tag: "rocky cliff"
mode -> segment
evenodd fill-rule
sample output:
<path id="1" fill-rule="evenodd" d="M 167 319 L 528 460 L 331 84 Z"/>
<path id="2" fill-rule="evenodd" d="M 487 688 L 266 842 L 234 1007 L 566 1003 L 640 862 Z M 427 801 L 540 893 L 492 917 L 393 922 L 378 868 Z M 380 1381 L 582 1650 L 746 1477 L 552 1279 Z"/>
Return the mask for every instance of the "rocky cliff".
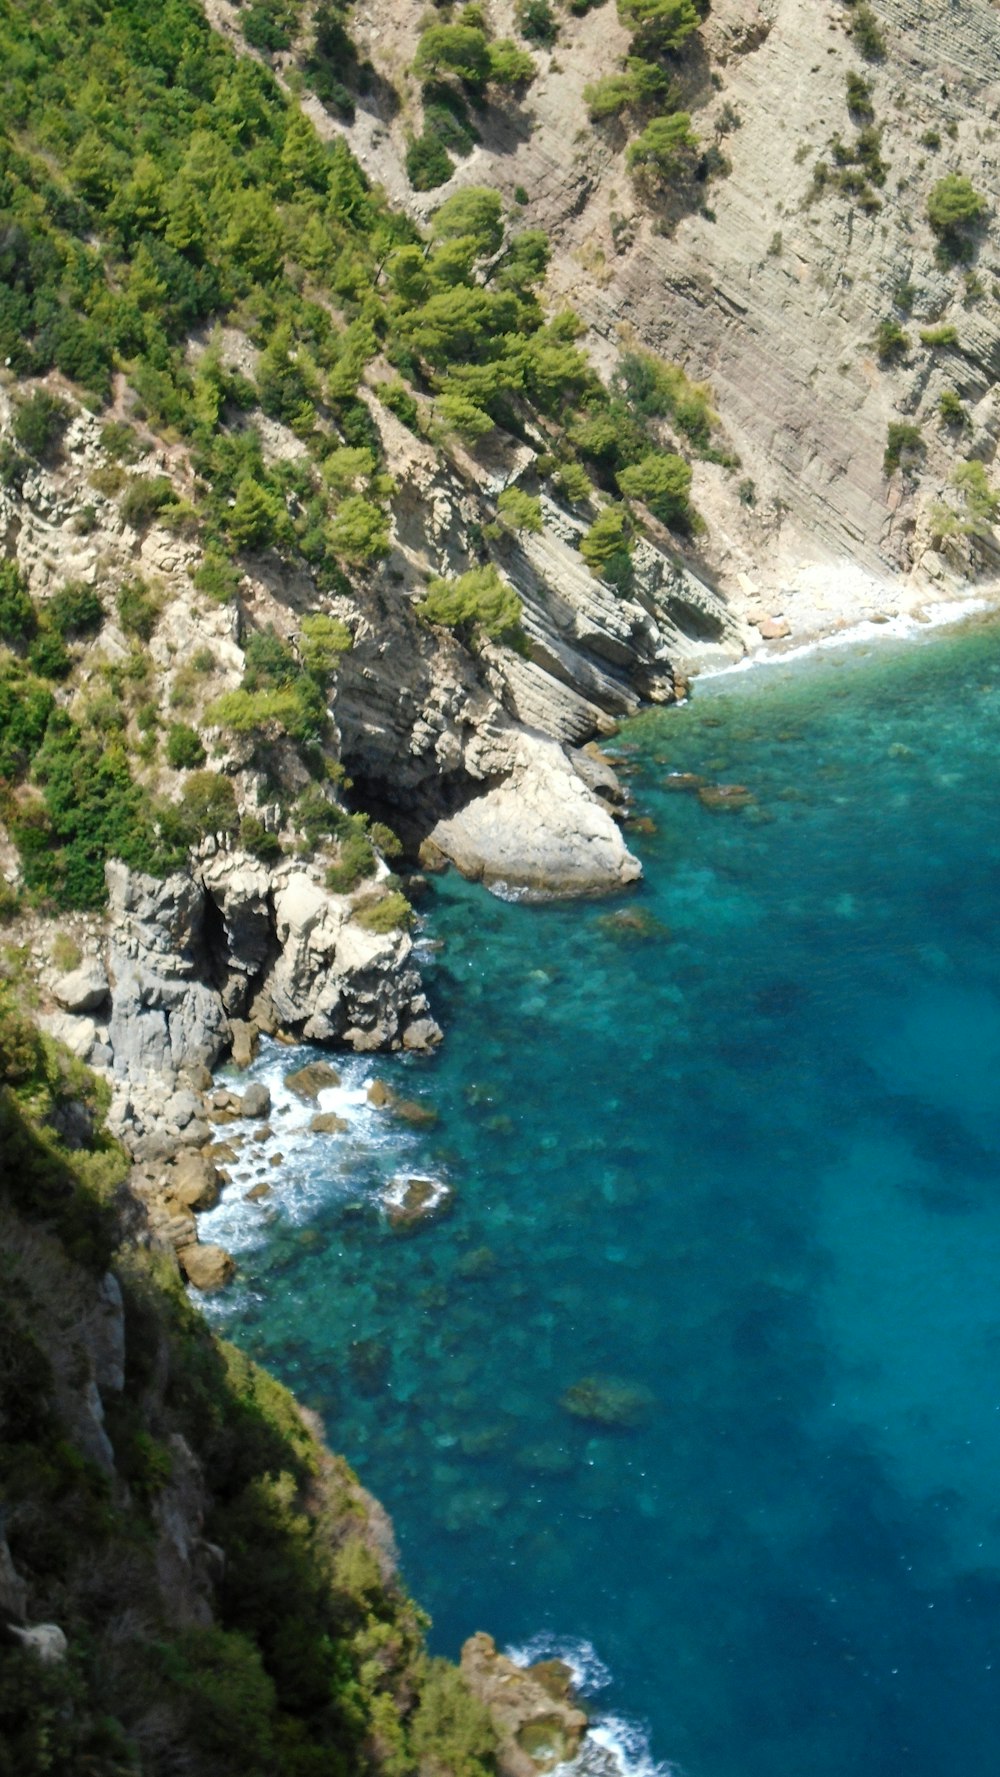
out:
<path id="1" fill-rule="evenodd" d="M 1000 240 L 992 210 L 967 261 L 943 265 L 927 211 L 929 193 L 943 176 L 958 173 L 991 198 L 996 189 L 995 125 L 1000 77 L 1000 22 L 988 0 L 956 8 L 945 1 L 879 0 L 873 11 L 882 46 L 866 57 L 853 34 L 854 4 L 797 5 L 796 0 L 713 0 L 697 48 L 675 71 L 700 139 L 724 157 L 726 167 L 682 213 L 644 195 L 627 169 L 625 128 L 589 120 L 584 88 L 623 65 L 630 37 L 610 4 L 559 17 L 552 47 L 531 45 L 539 71 L 515 108 L 491 116 L 449 184 L 425 196 L 411 190 L 403 168 L 406 138 L 419 112 L 419 89 L 410 72 L 420 28 L 416 13 L 392 0 L 369 0 L 355 12 L 358 40 L 403 102 L 365 104 L 346 131 L 363 164 L 414 214 L 424 214 L 456 185 L 487 184 L 527 194 L 524 220 L 547 231 L 555 248 L 548 289 L 585 316 L 594 357 L 610 368 L 625 341 L 643 343 L 708 381 L 741 464 L 738 475 L 696 464 L 695 499 L 709 521 L 702 568 L 742 622 L 784 618 L 799 634 L 829 631 L 841 619 L 886 614 L 995 571 L 993 549 L 941 537 L 939 514 L 956 461 L 971 457 L 992 465 L 997 446 L 997 280 Z M 838 140 L 848 154 L 866 120 L 878 133 L 885 178 L 865 204 L 835 176 L 817 184 L 817 162 L 838 173 Z M 901 421 L 918 427 L 920 441 L 901 471 L 884 468 L 888 426 Z M 878 327 L 890 319 L 908 336 L 898 355 L 879 356 Z M 852 72 L 870 88 L 862 116 L 848 108 L 847 77 Z M 516 27 L 515 9 L 499 2 L 489 9 L 499 33 Z M 963 418 L 943 419 L 939 403 L 946 389 L 961 399 Z M 951 330 L 945 344 L 926 343 L 921 334 Z"/>

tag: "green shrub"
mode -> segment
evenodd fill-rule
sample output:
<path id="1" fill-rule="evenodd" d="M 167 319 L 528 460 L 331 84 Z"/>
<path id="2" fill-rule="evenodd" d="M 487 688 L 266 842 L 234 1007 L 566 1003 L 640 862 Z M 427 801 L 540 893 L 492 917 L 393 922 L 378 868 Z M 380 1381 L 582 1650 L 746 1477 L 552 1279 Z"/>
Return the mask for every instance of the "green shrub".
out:
<path id="1" fill-rule="evenodd" d="M 227 778 L 209 770 L 193 771 L 186 780 L 182 791 L 179 805 L 183 815 L 199 835 L 237 833 L 239 824 L 233 783 Z"/>
<path id="2" fill-rule="evenodd" d="M 492 563 L 451 579 L 437 578 L 430 581 L 424 598 L 416 608 L 427 621 L 469 633 L 479 629 L 494 640 L 517 628 L 522 612 L 521 601 L 512 587 L 502 579 Z"/>
<path id="3" fill-rule="evenodd" d="M 307 671 L 323 682 L 336 673 L 342 655 L 352 649 L 353 639 L 351 632 L 341 620 L 324 613 L 313 613 L 303 618 L 300 645 L 303 663 Z"/>
<path id="4" fill-rule="evenodd" d="M 264 690 L 253 692 L 240 689 L 224 693 L 205 711 L 205 722 L 228 729 L 235 734 L 295 733 L 300 725 L 302 706 L 295 691 Z"/>
<path id="5" fill-rule="evenodd" d="M 53 628 L 41 628 L 29 647 L 27 657 L 29 667 L 41 678 L 59 681 L 66 678 L 71 670 L 71 658 L 62 636 Z"/>
<path id="6" fill-rule="evenodd" d="M 427 1662 L 426 1672 L 413 1722 L 411 1742 L 422 1768 L 455 1777 L 489 1777 L 494 1770 L 497 1736 L 489 1711 L 469 1690 L 460 1671 L 440 1659 Z"/>
<path id="7" fill-rule="evenodd" d="M 516 0 L 515 15 L 518 30 L 529 41 L 544 47 L 551 47 L 558 37 L 559 29 L 557 19 L 548 0 Z"/>
<path id="8" fill-rule="evenodd" d="M 51 596 L 46 605 L 46 615 L 53 628 L 64 637 L 74 638 L 95 633 L 102 627 L 105 614 L 101 599 L 94 589 L 81 583 L 68 582 Z"/>
<path id="9" fill-rule="evenodd" d="M 579 550 L 594 575 L 601 577 L 610 562 L 630 549 L 632 530 L 627 508 L 622 504 L 610 504 L 602 508 L 590 528 L 580 540 Z"/>
<path id="10" fill-rule="evenodd" d="M 105 424 L 101 429 L 100 442 L 106 453 L 115 461 L 130 464 L 142 457 L 143 451 L 134 428 L 125 422 L 112 421 Z"/>
<path id="11" fill-rule="evenodd" d="M 939 398 L 938 409 L 940 417 L 946 425 L 962 427 L 968 424 L 968 414 L 957 391 L 951 388 L 944 389 Z"/>
<path id="12" fill-rule="evenodd" d="M 972 534 L 982 535 L 992 529 L 1000 515 L 1000 497 L 990 488 L 984 464 L 976 458 L 956 465 L 952 472 L 951 482 L 962 495 L 966 514 L 965 528 Z"/>
<path id="13" fill-rule="evenodd" d="M 228 516 L 228 529 L 236 549 L 259 550 L 275 545 L 287 532 L 287 520 L 282 504 L 276 496 L 251 476 L 246 476 L 239 482 L 233 507 Z"/>
<path id="14" fill-rule="evenodd" d="M 240 845 L 263 862 L 276 862 L 283 854 L 283 849 L 278 835 L 269 831 L 258 817 L 248 814 L 241 819 L 239 830 Z"/>
<path id="15" fill-rule="evenodd" d="M 137 636 L 142 642 L 148 642 L 154 633 L 160 612 L 160 600 L 140 578 L 124 584 L 118 592 L 116 603 L 120 623 L 126 634 Z"/>
<path id="16" fill-rule="evenodd" d="M 635 32 L 634 45 L 637 50 L 659 54 L 677 52 L 700 25 L 700 15 L 692 0 L 618 0 L 618 14 L 622 23 Z"/>
<path id="17" fill-rule="evenodd" d="M 200 737 L 195 729 L 184 723 L 173 723 L 168 730 L 166 749 L 168 762 L 172 768 L 179 770 L 187 770 L 203 765 L 207 756 Z"/>
<path id="18" fill-rule="evenodd" d="M 383 405 L 396 415 L 407 428 L 414 432 L 418 429 L 419 411 L 416 401 L 401 379 L 395 379 L 388 382 L 375 384 L 374 392 Z"/>
<path id="19" fill-rule="evenodd" d="M 241 573 L 221 547 L 210 543 L 205 551 L 203 560 L 193 574 L 193 582 L 196 588 L 217 603 L 224 604 L 229 602 L 236 596 L 241 578 Z"/>
<path id="20" fill-rule="evenodd" d="M 629 497 L 641 499 L 661 522 L 685 532 L 691 530 L 692 516 L 689 500 L 692 475 L 691 467 L 679 456 L 669 453 L 652 453 L 636 464 L 619 471 L 617 479 L 620 490 Z"/>
<path id="21" fill-rule="evenodd" d="M 12 426 L 15 443 L 39 462 L 53 463 L 59 455 L 62 438 L 70 417 L 70 409 L 62 399 L 43 389 L 15 404 Z"/>
<path id="22" fill-rule="evenodd" d="M 885 318 L 879 324 L 874 343 L 879 362 L 883 364 L 892 364 L 901 361 L 908 353 L 911 343 L 910 338 L 893 318 Z"/>
<path id="23" fill-rule="evenodd" d="M 867 80 L 855 70 L 849 70 L 846 75 L 846 94 L 847 106 L 853 118 L 866 122 L 872 122 L 874 118 L 874 110 L 871 99 L 871 82 Z"/>
<path id="24" fill-rule="evenodd" d="M 883 461 L 883 474 L 889 478 L 899 466 L 905 457 L 911 459 L 923 454 L 925 447 L 919 427 L 911 422 L 890 422 L 887 431 L 887 443 Z"/>
<path id="25" fill-rule="evenodd" d="M 543 526 L 540 499 L 516 487 L 510 487 L 501 492 L 497 500 L 497 511 L 505 526 L 513 531 L 542 532 Z"/>
<path id="26" fill-rule="evenodd" d="M 558 492 L 572 505 L 579 505 L 589 500 L 593 492 L 589 478 L 582 466 L 574 462 L 568 462 L 560 467 L 555 477 L 555 482 Z"/>
<path id="27" fill-rule="evenodd" d="M 351 495 L 344 500 L 335 513 L 328 527 L 327 533 L 331 551 L 339 558 L 353 564 L 362 565 L 389 553 L 389 524 L 386 512 L 362 495 Z"/>
<path id="28" fill-rule="evenodd" d="M 126 523 L 138 531 L 145 531 L 154 520 L 164 514 L 165 509 L 175 503 L 174 489 L 169 479 L 164 476 L 151 477 L 137 476 L 129 480 L 120 503 L 121 514 Z"/>
<path id="29" fill-rule="evenodd" d="M 37 616 L 25 582 L 15 561 L 0 562 L 0 640 L 8 645 L 23 646 L 33 638 L 37 629 Z"/>
<path id="30" fill-rule="evenodd" d="M 325 880 L 327 888 L 333 893 L 344 894 L 352 892 L 361 881 L 373 875 L 377 868 L 377 858 L 368 837 L 363 831 L 352 828 L 338 841 L 338 861 L 327 869 Z"/>
<path id="31" fill-rule="evenodd" d="M 691 129 L 691 119 L 687 112 L 676 112 L 671 114 L 654 118 L 626 150 L 626 164 L 630 171 L 638 171 L 661 180 L 666 180 L 691 171 L 699 140 Z"/>
<path id="32" fill-rule="evenodd" d="M 413 65 L 414 72 L 420 77 L 432 77 L 441 72 L 454 74 L 473 85 L 485 84 L 491 73 L 489 45 L 484 30 L 460 24 L 435 24 L 428 27 L 420 37 Z"/>
<path id="33" fill-rule="evenodd" d="M 939 247 L 946 261 L 967 257 L 971 251 L 970 231 L 982 218 L 988 208 L 987 198 L 977 192 L 968 177 L 956 174 L 947 174 L 935 184 L 928 199 L 927 214 L 931 228 L 939 238 Z"/>
<path id="34" fill-rule="evenodd" d="M 958 329 L 952 324 L 941 324 L 920 330 L 919 336 L 922 344 L 929 347 L 958 345 Z"/>
<path id="35" fill-rule="evenodd" d="M 454 170 L 454 163 L 439 136 L 425 131 L 418 137 L 409 137 L 405 158 L 405 170 L 411 186 L 415 191 L 423 192 L 435 189 L 449 180 Z"/>
<path id="36" fill-rule="evenodd" d="M 353 917 L 356 922 L 367 930 L 384 935 L 400 929 L 409 929 L 414 919 L 413 910 L 403 894 L 399 891 L 392 890 L 378 899 L 366 901 L 354 909 Z"/>
<path id="37" fill-rule="evenodd" d="M 872 8 L 860 0 L 851 6 L 849 32 L 859 52 L 868 60 L 878 61 L 884 58 L 886 51 L 886 41 Z"/>
<path id="38" fill-rule="evenodd" d="M 658 101 L 669 110 L 676 88 L 670 76 L 656 64 L 637 57 L 627 57 L 623 70 L 605 77 L 584 87 L 583 96 L 591 121 L 599 122 L 628 110 Z"/>
<path id="39" fill-rule="evenodd" d="M 489 80 L 500 85 L 515 86 L 523 85 L 532 80 L 537 70 L 533 59 L 529 53 L 521 48 L 511 39 L 499 39 L 488 46 L 489 64 Z"/>

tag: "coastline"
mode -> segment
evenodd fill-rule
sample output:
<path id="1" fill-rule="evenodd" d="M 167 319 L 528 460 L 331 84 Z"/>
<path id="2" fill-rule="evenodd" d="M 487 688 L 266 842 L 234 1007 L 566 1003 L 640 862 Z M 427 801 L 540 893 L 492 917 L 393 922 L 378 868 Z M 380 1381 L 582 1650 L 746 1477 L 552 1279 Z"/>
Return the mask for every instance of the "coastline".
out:
<path id="1" fill-rule="evenodd" d="M 897 592 L 893 609 L 880 608 L 872 614 L 869 600 L 864 604 L 847 601 L 830 623 L 811 622 L 798 626 L 789 625 L 788 633 L 774 638 L 758 634 L 757 641 L 749 641 L 746 653 L 737 660 L 692 662 L 688 670 L 691 683 L 702 683 L 764 667 L 782 666 L 814 655 L 869 642 L 892 640 L 920 640 L 936 631 L 1000 613 L 1000 585 L 992 581 L 980 592 L 967 585 L 948 595 L 930 599 L 915 595 L 905 602 Z"/>

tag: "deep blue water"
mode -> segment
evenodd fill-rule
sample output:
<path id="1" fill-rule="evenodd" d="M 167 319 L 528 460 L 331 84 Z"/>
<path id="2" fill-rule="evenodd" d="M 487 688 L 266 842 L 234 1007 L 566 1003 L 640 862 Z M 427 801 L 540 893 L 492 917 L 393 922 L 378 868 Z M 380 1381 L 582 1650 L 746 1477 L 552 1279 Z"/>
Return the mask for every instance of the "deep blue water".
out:
<path id="1" fill-rule="evenodd" d="M 639 891 L 612 903 L 509 906 L 454 878 L 439 880 L 425 909 L 425 935 L 444 941 L 426 973 L 447 1045 L 433 1060 L 351 1059 L 338 1102 L 353 1120 L 349 1137 L 305 1138 L 284 1111 L 274 1119 L 285 1161 L 264 1206 L 239 1205 L 240 1184 L 210 1220 L 241 1250 L 242 1280 L 209 1311 L 325 1416 L 329 1435 L 393 1513 L 407 1582 L 435 1619 L 434 1646 L 450 1654 L 479 1626 L 507 1644 L 588 1642 L 612 1674 L 594 1706 L 644 1725 L 653 1758 L 695 1777 L 996 1777 L 1000 1756 L 1000 631 L 983 626 L 918 645 L 893 644 L 710 682 L 685 709 L 646 714 L 621 731 L 636 806 L 657 828 L 634 839 L 647 873 Z M 406 1238 L 390 1231 L 378 1199 L 387 1176 L 401 1168 L 436 1172 L 457 1190 L 452 1214 Z M 438 1110 L 436 1127 L 410 1131 L 356 1102 L 375 1075 Z M 608 1378 L 631 1423 L 607 1427 L 569 1414 L 562 1397 L 590 1377 Z M 750 806 L 716 812 L 663 784 L 677 770 L 749 787 Z M 273 1081 L 294 1062 L 272 1049 L 255 1068 Z"/>

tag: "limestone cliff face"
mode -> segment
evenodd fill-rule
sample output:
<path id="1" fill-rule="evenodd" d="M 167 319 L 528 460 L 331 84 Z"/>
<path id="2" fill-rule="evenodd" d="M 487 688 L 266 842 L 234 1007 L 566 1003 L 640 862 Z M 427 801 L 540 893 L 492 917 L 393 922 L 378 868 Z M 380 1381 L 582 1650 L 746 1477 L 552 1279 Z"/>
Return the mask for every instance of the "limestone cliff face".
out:
<path id="1" fill-rule="evenodd" d="M 482 140 L 442 189 L 424 196 L 410 192 L 401 164 L 406 131 L 414 125 L 417 87 L 407 73 L 419 31 L 415 12 L 396 0 L 369 0 L 355 12 L 358 41 L 405 96 L 396 119 L 363 109 L 348 134 L 366 168 L 418 216 L 461 184 L 493 184 L 510 199 L 518 187 L 528 194 L 524 223 L 547 230 L 555 248 L 549 288 L 587 320 L 593 354 L 609 369 L 623 343 L 642 342 L 709 383 L 742 465 L 737 475 L 698 464 L 693 497 L 710 524 L 701 559 L 740 619 L 783 612 L 797 629 L 830 629 L 841 613 L 867 615 L 898 609 L 908 581 L 922 593 L 992 569 L 992 551 L 934 550 L 931 507 L 946 491 L 955 457 L 977 456 L 990 465 L 996 452 L 998 340 L 994 289 L 1000 234 L 991 215 L 976 252 L 974 281 L 937 268 L 925 204 L 943 174 L 959 171 L 990 197 L 996 190 L 995 116 L 1000 82 L 1000 19 L 987 0 L 956 7 L 943 0 L 879 0 L 874 9 L 886 39 L 885 59 L 865 62 L 848 36 L 852 8 L 832 0 L 815 6 L 787 0 L 715 0 L 702 33 L 705 53 L 681 71 L 683 98 L 702 143 L 716 142 L 732 169 L 703 187 L 705 208 L 674 220 L 638 196 L 625 165 L 623 129 L 589 123 L 582 88 L 619 65 L 628 43 L 610 2 L 577 19 L 560 14 L 560 37 L 551 51 L 533 49 L 539 72 L 518 106 L 495 107 L 482 128 Z M 838 134 L 849 146 L 855 133 L 845 99 L 848 69 L 866 77 L 888 177 L 872 214 L 831 185 L 813 197 L 813 170 Z M 902 419 L 920 426 L 925 454 L 889 479 L 882 470 L 888 424 Z M 880 364 L 874 344 L 878 324 L 896 318 L 911 342 L 899 363 Z M 940 422 L 937 405 L 945 387 L 958 390 L 969 424 L 959 435 Z M 942 350 L 920 344 L 919 329 L 953 324 L 958 344 Z M 488 11 L 498 34 L 513 28 L 512 8 L 498 0 Z"/>

